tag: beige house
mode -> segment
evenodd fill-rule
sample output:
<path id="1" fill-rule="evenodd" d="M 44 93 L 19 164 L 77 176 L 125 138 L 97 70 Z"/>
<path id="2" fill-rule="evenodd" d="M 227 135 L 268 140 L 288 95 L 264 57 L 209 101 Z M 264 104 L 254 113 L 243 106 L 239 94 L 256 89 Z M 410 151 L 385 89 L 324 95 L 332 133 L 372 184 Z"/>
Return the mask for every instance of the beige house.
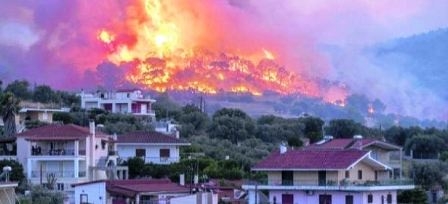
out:
<path id="1" fill-rule="evenodd" d="M 339 203 L 354 204 L 359 204 L 384 203 L 393 204 L 397 203 L 397 190 L 413 189 L 414 187 L 412 180 L 395 180 L 390 178 L 391 167 L 372 157 L 372 151 L 366 151 L 359 148 L 309 148 L 289 150 L 285 147 L 281 147 L 279 152 L 278 149 L 251 169 L 255 171 L 265 172 L 267 175 L 267 180 L 263 182 L 254 182 L 243 185 L 243 189 L 247 190 L 249 195 L 249 204 L 260 203 L 263 196 L 260 191 L 268 192 L 268 202 L 273 203 L 291 204 L 296 203 L 312 204 L 316 203 L 323 204 Z"/>

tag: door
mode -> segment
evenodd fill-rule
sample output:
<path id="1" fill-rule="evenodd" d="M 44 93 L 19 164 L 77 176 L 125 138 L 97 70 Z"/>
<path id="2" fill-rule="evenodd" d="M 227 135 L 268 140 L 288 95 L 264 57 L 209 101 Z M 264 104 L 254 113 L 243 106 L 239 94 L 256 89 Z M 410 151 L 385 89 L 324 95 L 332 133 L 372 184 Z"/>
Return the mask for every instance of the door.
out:
<path id="1" fill-rule="evenodd" d="M 293 185 L 293 171 L 282 171 L 282 185 Z"/>
<path id="2" fill-rule="evenodd" d="M 293 194 L 282 194 L 282 204 L 293 204 L 294 202 L 293 198 Z"/>
<path id="3" fill-rule="evenodd" d="M 345 204 L 353 204 L 353 195 L 346 195 L 345 198 Z"/>
<path id="4" fill-rule="evenodd" d="M 326 184 L 326 171 L 318 171 L 318 182 L 320 186 L 325 186 Z"/>
<path id="5" fill-rule="evenodd" d="M 332 199 L 331 195 L 319 195 L 319 204 L 332 204 Z"/>
<path id="6" fill-rule="evenodd" d="M 141 112 L 142 114 L 146 114 L 148 112 L 147 105 L 148 104 L 141 104 Z"/>

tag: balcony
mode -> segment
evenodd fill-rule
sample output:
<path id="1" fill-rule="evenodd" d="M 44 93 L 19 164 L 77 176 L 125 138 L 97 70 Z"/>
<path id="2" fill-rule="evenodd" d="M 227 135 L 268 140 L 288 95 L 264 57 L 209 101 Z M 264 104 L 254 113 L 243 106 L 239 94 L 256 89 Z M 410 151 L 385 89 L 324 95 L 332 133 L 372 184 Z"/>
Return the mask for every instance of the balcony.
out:
<path id="1" fill-rule="evenodd" d="M 344 190 L 357 191 L 392 190 L 402 190 L 411 189 L 415 188 L 413 180 L 402 179 L 400 180 L 367 181 L 348 181 L 344 179 L 339 181 L 333 180 L 322 181 L 314 180 L 293 180 L 287 181 L 283 180 L 276 180 L 254 181 L 246 181 L 244 185 L 243 184 L 243 189 L 254 189 L 256 188 L 260 190 Z"/>
<path id="2" fill-rule="evenodd" d="M 75 150 L 73 149 L 64 149 L 66 148 L 60 149 L 43 149 L 40 147 L 33 148 L 35 147 L 33 147 L 31 151 L 31 155 L 34 156 L 71 156 L 75 155 Z"/>
<path id="3" fill-rule="evenodd" d="M 179 162 L 180 158 L 181 157 L 138 157 L 141 158 L 146 162 L 144 163 L 164 164 L 168 164 L 175 163 Z M 135 158 L 133 157 L 120 157 L 121 160 L 125 160 L 125 161 L 131 158 Z"/>
<path id="4" fill-rule="evenodd" d="M 36 171 L 32 171 L 31 173 L 31 177 L 34 178 L 40 178 L 42 174 L 43 179 L 48 177 L 46 176 L 55 175 L 56 178 L 74 178 L 75 173 L 78 173 L 78 177 L 85 177 L 87 172 L 83 171 L 76 172 L 72 171 Z"/>

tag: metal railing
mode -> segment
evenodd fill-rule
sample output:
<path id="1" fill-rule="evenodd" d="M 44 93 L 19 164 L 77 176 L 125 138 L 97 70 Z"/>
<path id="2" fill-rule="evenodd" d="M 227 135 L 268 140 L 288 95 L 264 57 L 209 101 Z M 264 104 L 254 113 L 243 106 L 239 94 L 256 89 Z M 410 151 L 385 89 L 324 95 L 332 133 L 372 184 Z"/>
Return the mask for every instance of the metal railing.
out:
<path id="1" fill-rule="evenodd" d="M 32 148 L 31 151 L 31 155 L 36 156 L 65 156 L 76 155 L 73 153 L 75 153 L 74 149 L 64 149 L 66 148 L 58 149 L 54 149 L 42 148 L 38 147 L 36 148 Z"/>
<path id="2" fill-rule="evenodd" d="M 180 161 L 180 157 L 138 157 L 141 158 L 147 163 L 164 164 L 168 164 Z M 127 160 L 135 157 L 120 157 L 120 159 L 125 160 Z"/>
<path id="3" fill-rule="evenodd" d="M 317 180 L 273 180 L 251 181 L 245 181 L 244 183 L 247 185 L 258 185 L 281 186 L 337 186 L 397 186 L 410 185 L 414 185 L 414 181 L 410 179 L 406 179 L 392 180 L 394 179 L 386 180 L 379 180 L 375 181 L 369 180 L 360 181 L 356 180 L 346 180 L 344 179 L 339 181 L 335 180 L 325 180 L 321 181 Z"/>
<path id="4" fill-rule="evenodd" d="M 43 179 L 44 178 L 46 178 L 48 176 L 54 175 L 55 177 L 64 178 L 73 178 L 75 177 L 75 173 L 78 173 L 78 177 L 85 177 L 86 175 L 86 171 L 78 171 L 80 172 L 68 171 L 32 171 L 31 173 L 31 177 L 34 178 L 40 178 L 42 174 Z"/>

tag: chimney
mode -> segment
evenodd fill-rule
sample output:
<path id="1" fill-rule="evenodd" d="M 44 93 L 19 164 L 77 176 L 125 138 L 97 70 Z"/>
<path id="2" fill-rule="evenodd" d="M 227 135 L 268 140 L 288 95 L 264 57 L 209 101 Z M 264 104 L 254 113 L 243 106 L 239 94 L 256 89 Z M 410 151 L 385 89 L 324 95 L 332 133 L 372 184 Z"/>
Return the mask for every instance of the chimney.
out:
<path id="1" fill-rule="evenodd" d="M 361 150 L 362 148 L 362 142 L 363 136 L 361 135 L 354 135 L 353 137 L 354 141 L 353 148 Z"/>
<path id="2" fill-rule="evenodd" d="M 326 141 L 329 141 L 333 139 L 333 136 L 331 135 L 325 135 L 323 139 Z"/>
<path id="3" fill-rule="evenodd" d="M 179 177 L 179 183 L 181 186 L 185 186 L 185 174 L 180 174 Z"/>
<path id="4" fill-rule="evenodd" d="M 90 134 L 95 135 L 95 130 L 96 126 L 95 128 L 95 122 L 92 120 L 89 122 Z"/>
<path id="5" fill-rule="evenodd" d="M 283 141 L 280 145 L 280 154 L 283 154 L 287 152 L 287 147 L 285 143 Z"/>

